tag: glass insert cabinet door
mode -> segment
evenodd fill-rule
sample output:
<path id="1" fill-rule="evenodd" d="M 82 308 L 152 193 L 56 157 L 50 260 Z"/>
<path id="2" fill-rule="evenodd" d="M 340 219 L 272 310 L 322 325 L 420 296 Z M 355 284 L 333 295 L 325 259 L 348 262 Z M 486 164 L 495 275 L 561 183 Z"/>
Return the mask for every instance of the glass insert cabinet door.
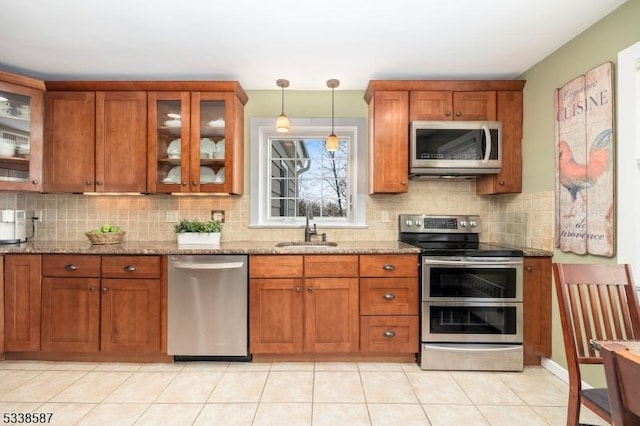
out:
<path id="1" fill-rule="evenodd" d="M 0 80 L 0 189 L 35 190 L 42 190 L 42 135 L 43 93 L 38 90 L 2 82 Z"/>
<path id="2" fill-rule="evenodd" d="M 151 131 L 155 136 L 155 160 L 150 164 L 155 173 L 150 173 L 150 190 L 158 192 L 223 192 L 227 176 L 226 160 L 228 151 L 225 139 L 225 124 L 227 120 L 224 94 L 210 93 L 182 93 L 152 93 L 149 98 L 151 105 Z"/>

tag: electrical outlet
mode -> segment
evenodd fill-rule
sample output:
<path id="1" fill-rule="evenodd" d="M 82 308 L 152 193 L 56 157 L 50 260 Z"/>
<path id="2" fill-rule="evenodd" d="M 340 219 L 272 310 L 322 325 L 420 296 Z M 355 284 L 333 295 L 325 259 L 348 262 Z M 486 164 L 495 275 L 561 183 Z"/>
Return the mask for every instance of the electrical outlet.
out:
<path id="1" fill-rule="evenodd" d="M 223 210 L 212 210 L 211 213 L 211 219 L 214 220 L 219 221 L 223 223 L 225 222 L 225 211 Z"/>
<path id="2" fill-rule="evenodd" d="M 386 223 L 390 222 L 389 221 L 389 212 L 387 211 L 381 211 L 381 222 Z"/>
<path id="3" fill-rule="evenodd" d="M 41 223 L 43 222 L 43 211 L 41 210 L 35 210 L 33 214 L 33 217 L 37 218 L 36 221 L 36 222 Z"/>
<path id="4" fill-rule="evenodd" d="M 176 223 L 179 221 L 178 218 L 178 211 L 167 211 L 166 214 L 166 222 L 171 223 Z"/>

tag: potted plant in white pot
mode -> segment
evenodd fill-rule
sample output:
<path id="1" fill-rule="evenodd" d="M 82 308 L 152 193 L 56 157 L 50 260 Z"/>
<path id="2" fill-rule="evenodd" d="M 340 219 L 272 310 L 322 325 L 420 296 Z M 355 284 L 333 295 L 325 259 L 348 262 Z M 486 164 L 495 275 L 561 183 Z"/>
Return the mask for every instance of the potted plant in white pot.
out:
<path id="1" fill-rule="evenodd" d="M 177 235 L 178 243 L 180 245 L 204 245 L 219 244 L 223 223 L 217 220 L 201 221 L 195 219 L 189 220 L 184 219 L 174 226 L 174 231 Z"/>

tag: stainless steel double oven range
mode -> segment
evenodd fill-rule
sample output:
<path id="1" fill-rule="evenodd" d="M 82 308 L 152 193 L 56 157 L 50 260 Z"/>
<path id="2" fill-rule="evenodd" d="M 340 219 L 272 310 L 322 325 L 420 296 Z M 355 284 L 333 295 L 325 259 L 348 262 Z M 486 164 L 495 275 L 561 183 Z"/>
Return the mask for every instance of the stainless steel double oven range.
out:
<path id="1" fill-rule="evenodd" d="M 423 370 L 476 370 L 519 371 L 523 369 L 523 251 L 479 242 L 480 220 L 479 216 L 455 216 L 401 215 L 399 240 L 421 248 L 420 262 L 421 312 L 421 341 L 420 364 Z"/>

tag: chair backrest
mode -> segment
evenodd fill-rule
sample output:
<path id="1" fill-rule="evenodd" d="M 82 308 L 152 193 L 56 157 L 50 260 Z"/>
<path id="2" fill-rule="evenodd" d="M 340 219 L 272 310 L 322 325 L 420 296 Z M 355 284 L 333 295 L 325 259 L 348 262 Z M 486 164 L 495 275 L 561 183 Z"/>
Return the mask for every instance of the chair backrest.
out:
<path id="1" fill-rule="evenodd" d="M 572 369 L 577 368 L 576 364 L 602 364 L 602 357 L 592 347 L 590 340 L 629 340 L 640 339 L 640 311 L 629 265 L 603 264 L 562 264 L 554 263 L 553 268 L 555 283 L 558 294 L 558 300 L 569 373 L 571 378 Z M 573 371 L 579 379 L 580 375 L 579 371 Z"/>
<path id="2" fill-rule="evenodd" d="M 610 350 L 603 349 L 603 356 L 605 368 L 608 392 L 610 402 L 612 422 L 614 426 L 636 426 L 640 425 L 640 385 L 640 355 L 625 348 L 620 349 Z M 640 343 L 635 344 L 640 348 Z"/>

